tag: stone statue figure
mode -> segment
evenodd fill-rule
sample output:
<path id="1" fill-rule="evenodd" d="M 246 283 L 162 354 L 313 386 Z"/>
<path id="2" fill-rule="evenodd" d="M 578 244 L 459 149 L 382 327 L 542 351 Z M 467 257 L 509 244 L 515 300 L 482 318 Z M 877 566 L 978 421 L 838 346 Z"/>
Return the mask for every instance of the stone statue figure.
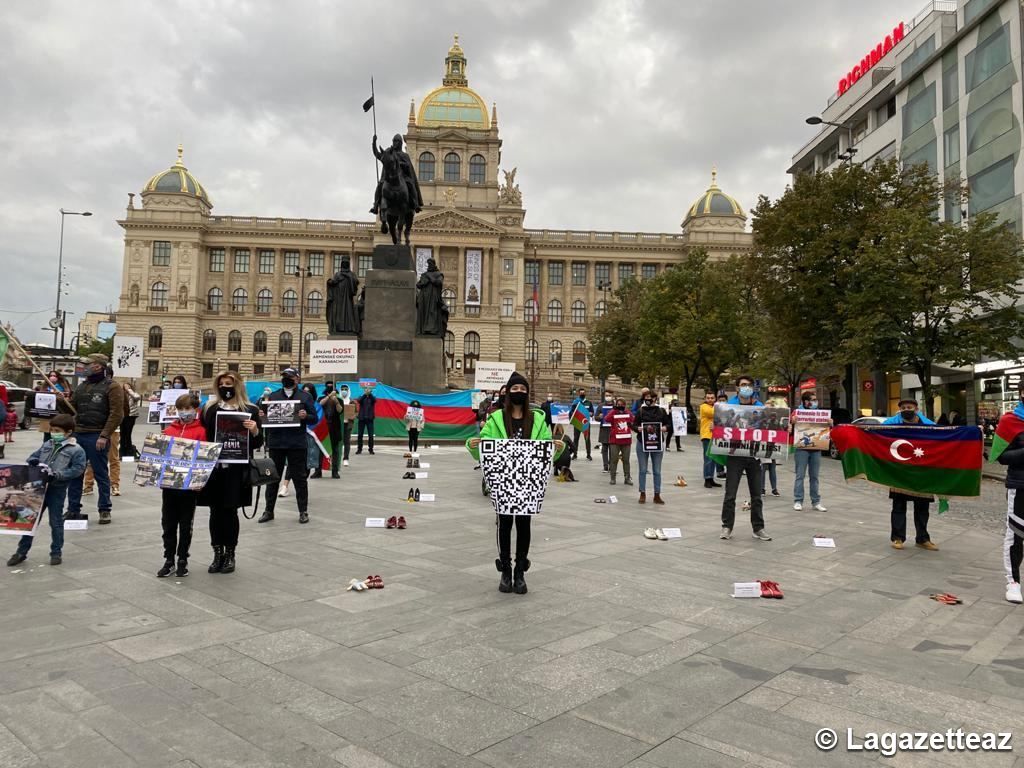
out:
<path id="1" fill-rule="evenodd" d="M 423 204 L 422 196 L 412 161 L 409 156 L 403 149 L 403 139 L 401 134 L 396 134 L 390 147 L 382 150 L 377 147 L 377 136 L 373 135 L 372 146 L 373 154 L 381 162 L 383 172 L 375 191 L 374 203 L 369 212 L 380 215 L 382 233 L 390 233 L 394 244 L 398 244 L 401 235 L 404 231 L 405 245 L 409 244 L 414 214 L 421 211 Z"/>
<path id="2" fill-rule="evenodd" d="M 511 205 L 522 205 L 522 195 L 519 186 L 515 180 L 516 178 L 517 168 L 513 168 L 511 171 L 503 170 L 505 180 L 504 184 L 499 186 L 499 202 Z"/>
<path id="3" fill-rule="evenodd" d="M 361 322 L 354 302 L 358 291 L 359 281 L 355 274 L 350 270 L 350 258 L 346 256 L 342 258 L 339 271 L 327 281 L 327 300 L 326 309 L 329 334 L 361 334 Z"/>
<path id="4" fill-rule="evenodd" d="M 438 269 L 435 260 L 431 258 L 427 262 L 427 270 L 421 274 L 417 284 L 418 293 L 416 301 L 417 311 L 416 334 L 428 336 L 444 336 L 446 332 L 449 314 L 448 308 L 442 297 L 444 275 Z"/>

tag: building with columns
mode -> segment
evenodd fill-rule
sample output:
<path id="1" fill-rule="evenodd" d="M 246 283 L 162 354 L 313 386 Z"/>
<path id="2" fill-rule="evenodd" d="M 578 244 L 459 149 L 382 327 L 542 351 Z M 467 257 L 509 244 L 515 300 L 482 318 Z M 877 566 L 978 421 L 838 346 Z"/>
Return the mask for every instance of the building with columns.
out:
<path id="1" fill-rule="evenodd" d="M 450 318 L 445 346 L 449 383 L 452 388 L 472 388 L 476 361 L 514 361 L 523 372 L 535 367 L 538 389 L 566 393 L 570 387 L 596 384 L 588 372 L 587 332 L 618 286 L 629 279 L 647 279 L 681 260 L 688 247 L 700 245 L 718 259 L 751 251 L 751 238 L 742 206 L 718 188 L 714 172 L 709 187 L 686 209 L 680 231 L 668 233 L 531 229 L 525 226 L 527 211 L 515 168 L 502 170 L 498 110 L 469 87 L 466 57 L 457 38 L 446 56 L 442 84 L 410 107 L 405 142 L 417 172 L 425 204 L 413 227 L 412 242 L 419 270 L 433 257 L 443 273 Z M 361 278 L 370 267 L 373 245 L 390 242 L 374 221 L 344 221 L 258 216 L 213 215 L 210 195 L 184 165 L 181 146 L 174 166 L 153 176 L 142 190 L 140 208 L 131 194 L 124 219 L 125 247 L 118 317 L 118 334 L 146 339 L 145 371 L 148 380 L 182 373 L 192 381 L 206 381 L 223 369 L 237 370 L 248 378 L 275 378 L 279 369 L 298 360 L 300 343 L 326 336 L 325 282 L 346 255 Z M 309 278 L 295 276 L 308 268 Z M 539 302 L 532 301 L 536 283 Z"/>

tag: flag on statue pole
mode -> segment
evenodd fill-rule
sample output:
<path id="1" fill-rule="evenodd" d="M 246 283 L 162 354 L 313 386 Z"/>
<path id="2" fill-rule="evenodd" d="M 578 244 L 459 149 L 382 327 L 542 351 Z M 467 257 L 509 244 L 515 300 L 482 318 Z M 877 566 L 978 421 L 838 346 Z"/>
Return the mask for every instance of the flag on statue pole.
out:
<path id="1" fill-rule="evenodd" d="M 369 111 L 374 105 L 374 97 L 372 96 L 364 102 L 362 106 L 364 113 Z"/>

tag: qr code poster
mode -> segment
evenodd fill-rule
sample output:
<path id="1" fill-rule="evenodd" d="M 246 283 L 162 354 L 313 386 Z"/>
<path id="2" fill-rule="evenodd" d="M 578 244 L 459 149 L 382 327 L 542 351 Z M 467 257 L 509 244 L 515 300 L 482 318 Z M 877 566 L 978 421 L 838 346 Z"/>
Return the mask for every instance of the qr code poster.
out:
<path id="1" fill-rule="evenodd" d="M 483 476 L 490 490 L 490 497 L 496 513 L 502 515 L 533 515 L 540 514 L 549 478 L 551 478 L 554 447 L 553 442 L 516 439 L 504 440 L 482 439 L 480 443 L 480 454 Z"/>

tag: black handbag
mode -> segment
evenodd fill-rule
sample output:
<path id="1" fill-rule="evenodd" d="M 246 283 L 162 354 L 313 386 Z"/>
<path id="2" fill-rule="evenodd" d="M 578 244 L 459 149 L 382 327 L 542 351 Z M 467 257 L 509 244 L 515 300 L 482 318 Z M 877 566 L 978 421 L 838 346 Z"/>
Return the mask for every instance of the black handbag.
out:
<path id="1" fill-rule="evenodd" d="M 263 486 L 279 482 L 280 478 L 273 460 L 266 458 L 260 458 L 252 457 L 249 464 L 249 480 L 250 486 L 256 488 L 256 498 L 252 514 L 248 515 L 243 507 L 242 515 L 247 519 L 254 519 L 258 511 L 261 492 Z"/>

